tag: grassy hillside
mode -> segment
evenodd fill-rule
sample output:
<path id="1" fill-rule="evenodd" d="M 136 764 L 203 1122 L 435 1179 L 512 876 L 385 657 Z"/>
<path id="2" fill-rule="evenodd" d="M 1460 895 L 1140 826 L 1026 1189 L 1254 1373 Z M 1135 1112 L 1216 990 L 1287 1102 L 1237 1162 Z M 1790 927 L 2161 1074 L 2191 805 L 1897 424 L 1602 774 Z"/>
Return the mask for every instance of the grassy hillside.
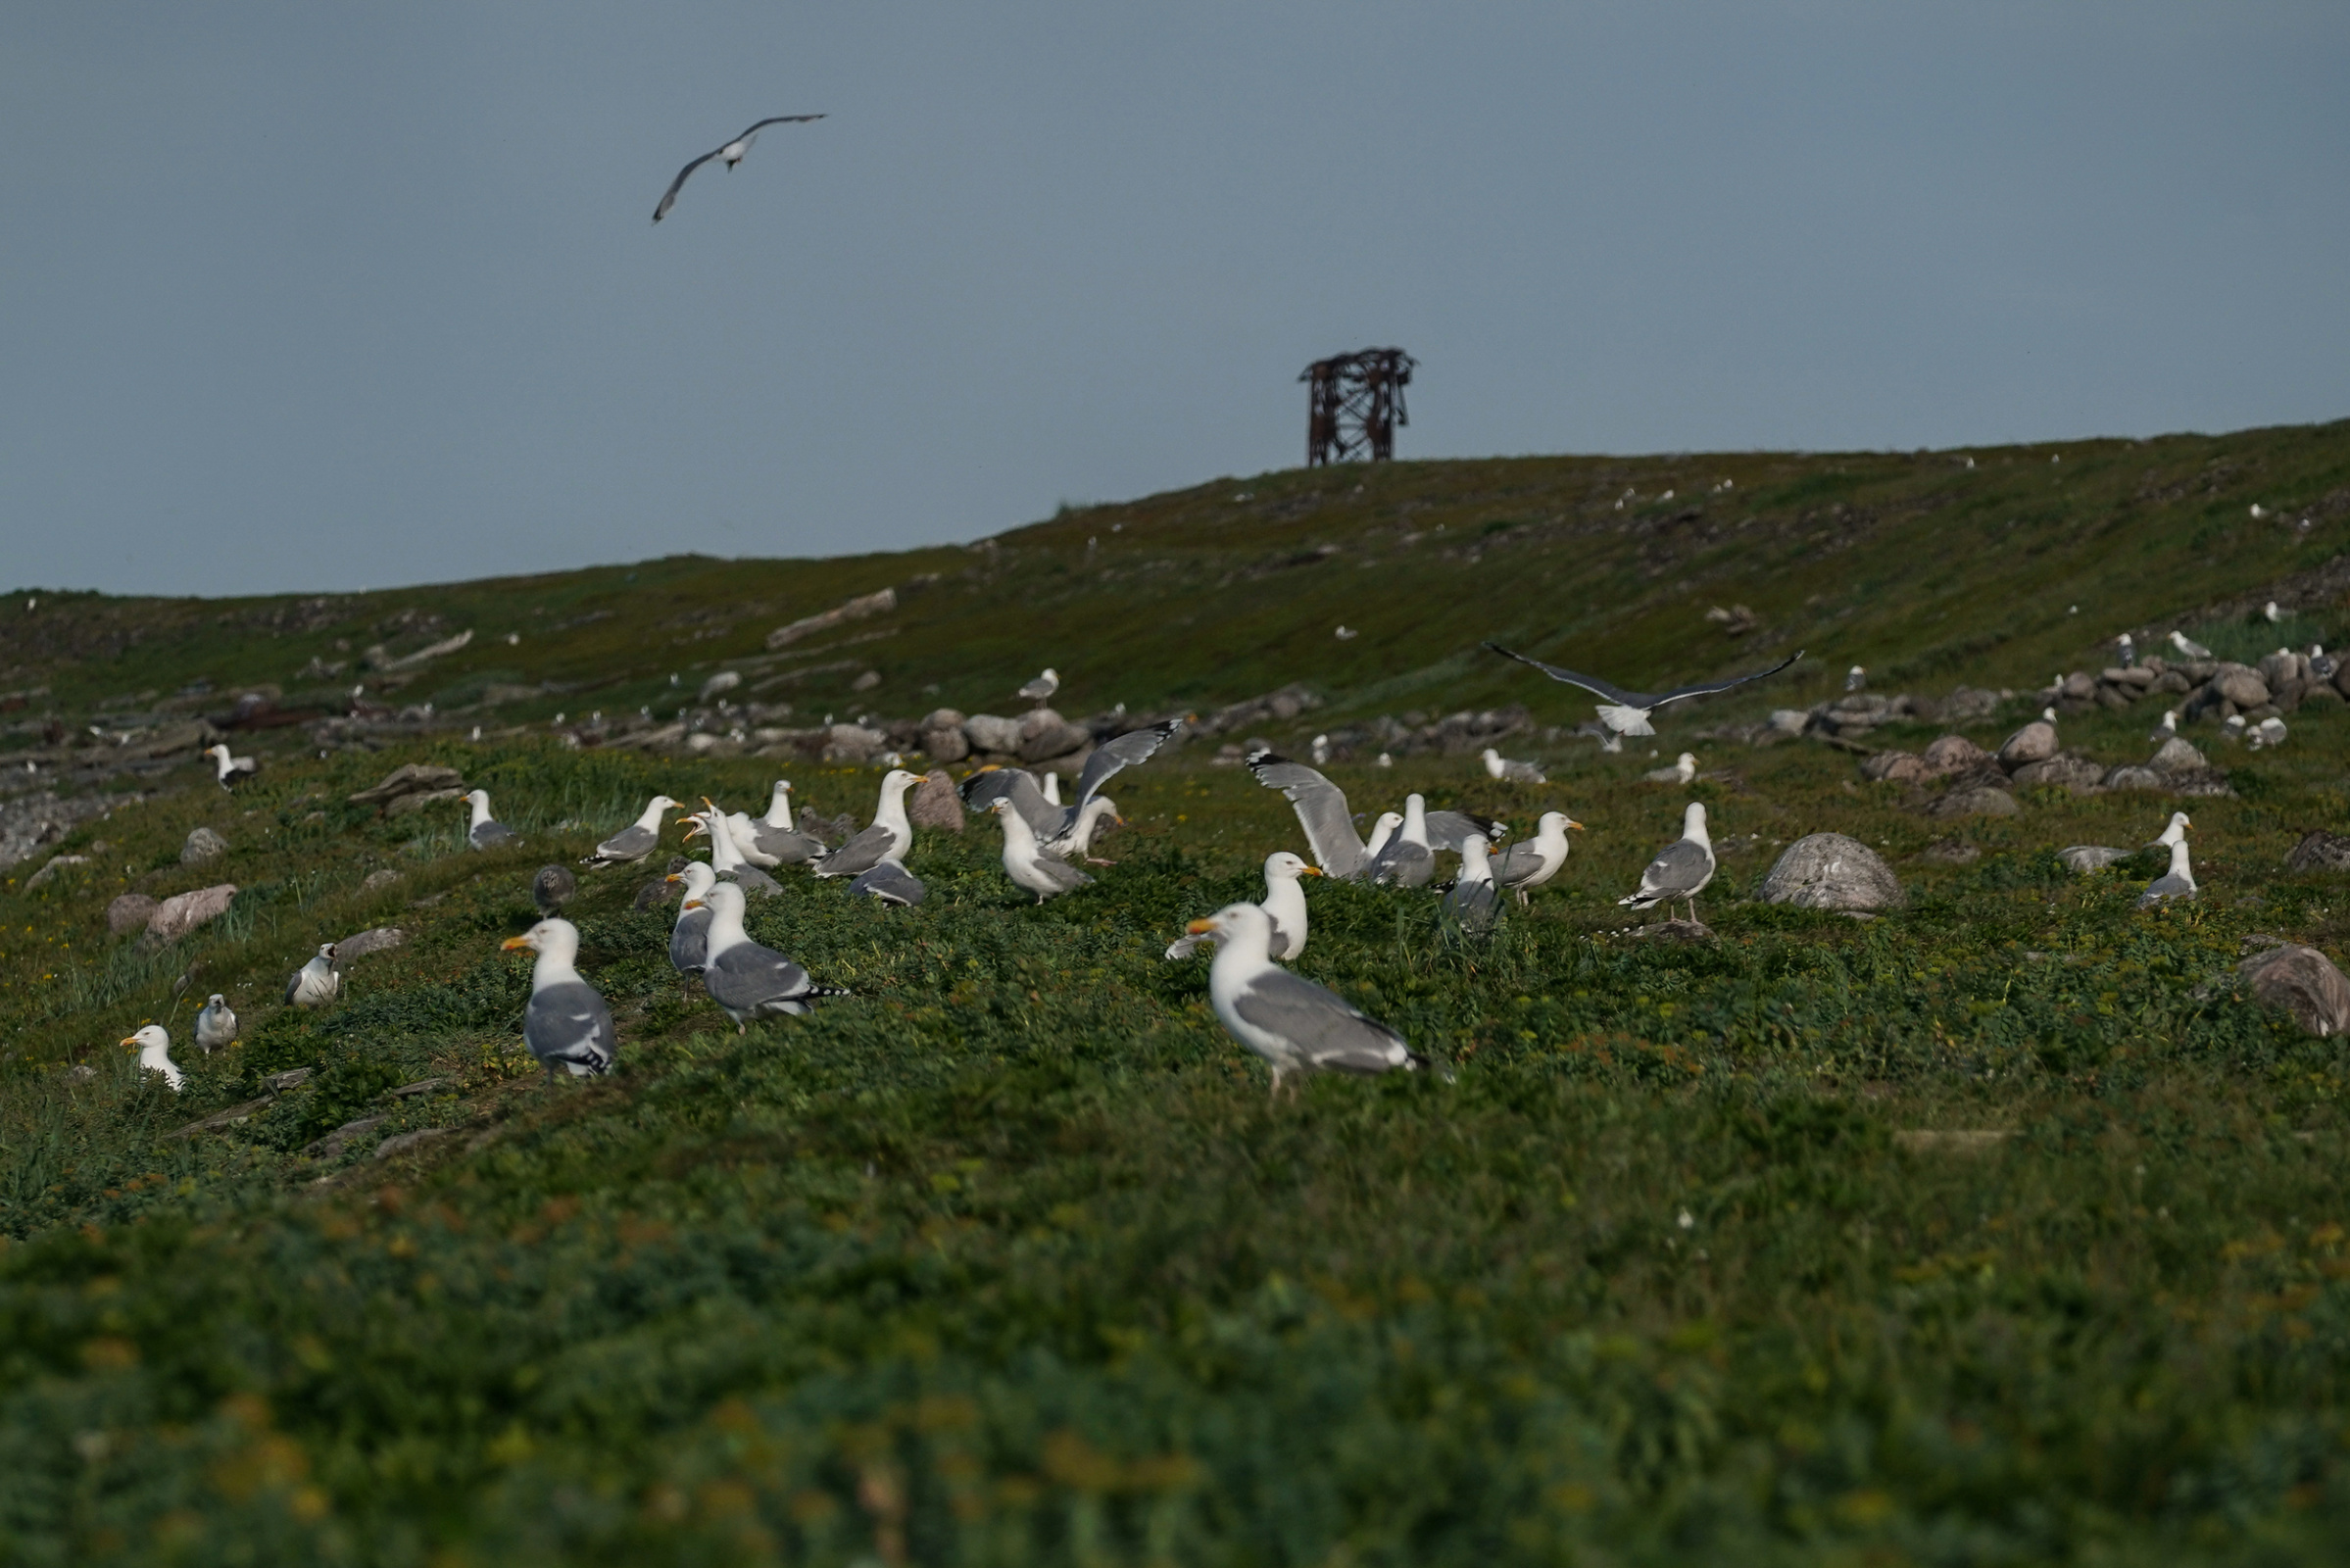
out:
<path id="1" fill-rule="evenodd" d="M 1849 663 L 1870 665 L 1878 685 L 2041 684 L 2051 669 L 2108 662 L 2115 633 L 2168 627 L 2247 596 L 2272 597 L 2350 548 L 2350 423 L 2251 432 L 1951 453 L 1516 459 L 1290 471 L 1077 511 L 966 547 L 812 562 L 675 560 L 393 592 L 220 602 L 126 600 L 21 589 L 0 612 L 0 691 L 49 687 L 30 707 L 66 713 L 164 700 L 193 681 L 284 686 L 288 705 L 341 701 L 370 645 L 400 655 L 464 629 L 476 634 L 465 650 L 395 678 L 400 701 L 471 710 L 493 686 L 510 690 L 499 716 L 537 720 L 587 704 L 616 712 L 676 702 L 673 673 L 691 679 L 746 661 L 803 712 L 1003 711 L 1013 687 L 1047 663 L 1063 671 L 1071 710 L 1210 707 L 1302 680 L 1334 701 L 1333 716 L 1532 702 L 1525 676 L 1476 649 L 1488 637 L 1559 662 L 1659 682 L 1751 665 L 1803 647 L 1813 659 L 1756 703 L 1805 704 L 1837 689 Z M 901 591 L 900 610 L 767 656 L 771 628 L 888 585 Z M 1739 603 L 1754 611 L 1759 628 L 1731 639 L 1703 612 Z M 313 661 L 353 666 L 334 679 L 302 676 Z M 1559 692 L 1556 715 L 1590 716 Z"/>
<path id="2" fill-rule="evenodd" d="M 1529 701 L 1548 719 L 1587 716 L 1565 694 L 1471 650 L 1486 635 L 1660 679 L 1813 649 L 1809 675 L 1752 695 L 1744 709 L 1816 699 L 1859 661 L 1888 685 L 2033 685 L 2126 625 L 2265 637 L 2240 612 L 2278 584 L 2315 634 L 2338 635 L 2349 426 L 1937 457 L 1535 460 L 1279 474 L 1059 517 L 979 549 L 810 564 L 681 562 L 331 601 L 152 604 L 52 595 L 0 616 L 20 721 L 220 695 L 323 663 L 477 633 L 400 691 L 447 711 L 501 686 L 542 688 L 375 754 L 315 755 L 287 728 L 260 780 L 230 797 L 186 762 L 0 878 L 0 1559 L 32 1563 L 759 1563 L 2233 1562 L 2321 1560 L 2350 1529 L 2350 1208 L 2340 1196 L 2350 1076 L 2337 1049 L 2241 994 L 2233 967 L 2250 940 L 2350 944 L 2340 874 L 2279 869 L 2303 830 L 2342 824 L 2350 716 L 2310 707 L 2280 751 L 2213 750 L 2236 795 L 2191 801 L 2200 899 L 2158 914 L 2132 907 L 2148 868 L 2073 876 L 2052 850 L 2149 838 L 2176 802 L 2026 789 L 2018 816 L 1940 821 L 1827 746 L 1701 747 L 1709 773 L 1689 791 L 1641 781 L 1646 756 L 1559 748 L 1548 786 L 1502 786 L 1460 759 L 1331 767 L 1359 807 L 1414 790 L 1523 824 L 1556 807 L 1589 824 L 1560 881 L 1482 943 L 1441 940 L 1431 895 L 1321 883 L 1302 971 L 1396 1025 L 1446 1073 L 1312 1083 L 1280 1103 L 1207 1010 L 1204 965 L 1160 956 L 1185 920 L 1258 890 L 1262 857 L 1300 839 L 1285 803 L 1196 749 L 1125 773 L 1098 885 L 1039 908 L 1002 877 L 993 823 L 917 837 L 923 906 L 887 911 L 795 874 L 752 928 L 856 997 L 741 1035 L 665 962 L 665 910 L 634 907 L 647 868 L 582 874 L 582 969 L 612 1002 L 624 1051 L 610 1078 L 544 1087 L 519 1042 L 530 873 L 581 854 L 653 793 L 763 801 L 772 762 L 568 747 L 504 719 L 660 702 L 798 616 L 896 584 L 901 611 L 805 640 L 858 662 L 792 691 L 816 715 L 866 696 L 883 711 L 990 708 L 1043 662 L 1069 676 L 1070 707 L 1207 705 L 1304 679 L 1342 715 Z M 1827 828 L 1880 847 L 1910 904 L 1873 922 L 1746 902 L 1783 844 Z M 1701 944 L 1641 940 L 1617 905 L 1690 798 L 1707 802 L 1722 860 Z M 386 819 L 345 798 L 409 760 L 458 765 L 528 838 L 494 856 L 466 852 L 454 807 Z M 226 993 L 244 1030 L 171 1095 L 115 1042 Z M 172 945 L 107 934 L 110 898 L 239 885 L 230 912 Z M 320 942 L 379 925 L 406 940 L 351 964 L 342 1002 L 315 1015 L 276 1005 L 286 976 Z M 2067 718 L 2066 743 L 2113 762 L 2146 755 L 2145 708 Z M 815 805 L 869 812 L 874 770 L 792 766 Z M 1701 613 L 1744 603 L 1763 627 L 1731 640 Z M 2004 1132 L 1986 1148 L 1922 1147 L 1911 1133 Z M 180 863 L 197 825 L 228 840 L 218 860 Z M 1668 754 L 1713 712 L 1667 720 Z M 2024 706 L 1969 731 L 1994 745 Z"/>

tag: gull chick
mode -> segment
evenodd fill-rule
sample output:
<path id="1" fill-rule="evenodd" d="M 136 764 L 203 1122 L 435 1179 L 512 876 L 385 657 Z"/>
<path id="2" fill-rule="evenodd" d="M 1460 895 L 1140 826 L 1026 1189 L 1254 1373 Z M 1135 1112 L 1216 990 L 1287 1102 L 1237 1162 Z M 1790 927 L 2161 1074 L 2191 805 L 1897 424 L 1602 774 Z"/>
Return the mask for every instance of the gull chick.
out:
<path id="1" fill-rule="evenodd" d="M 339 996 L 340 976 L 335 964 L 336 946 L 330 943 L 322 946 L 290 979 L 283 998 L 286 1004 L 309 1008 L 322 1006 Z"/>
<path id="2" fill-rule="evenodd" d="M 207 1054 L 234 1043 L 238 1024 L 237 1016 L 226 1004 L 223 995 L 215 993 L 194 1019 L 193 1036 L 196 1044 Z"/>

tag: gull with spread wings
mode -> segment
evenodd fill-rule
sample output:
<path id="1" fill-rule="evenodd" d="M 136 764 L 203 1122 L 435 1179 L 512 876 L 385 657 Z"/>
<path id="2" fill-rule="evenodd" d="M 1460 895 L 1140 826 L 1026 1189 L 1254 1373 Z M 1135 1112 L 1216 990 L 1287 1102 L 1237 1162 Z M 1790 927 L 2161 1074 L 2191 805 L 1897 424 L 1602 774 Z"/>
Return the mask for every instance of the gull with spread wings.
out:
<path id="1" fill-rule="evenodd" d="M 1626 691 L 1598 678 L 1543 662 L 1488 642 L 1484 646 L 1500 655 L 1539 669 L 1555 680 L 1581 688 L 1606 700 L 1594 707 L 1601 722 L 1615 734 L 1638 737 L 1655 734 L 1649 718 L 1657 709 L 1682 700 L 1718 693 L 1779 673 L 1804 657 L 1801 650 L 1777 665 L 1749 674 L 1687 686 L 1659 694 Z"/>
<path id="2" fill-rule="evenodd" d="M 661 200 L 652 220 L 657 224 L 668 214 L 688 177 L 702 165 L 713 159 L 721 160 L 729 172 L 747 154 L 760 128 L 777 123 L 804 122 L 825 118 L 823 114 L 775 117 L 761 120 L 730 142 L 688 163 L 679 172 Z"/>

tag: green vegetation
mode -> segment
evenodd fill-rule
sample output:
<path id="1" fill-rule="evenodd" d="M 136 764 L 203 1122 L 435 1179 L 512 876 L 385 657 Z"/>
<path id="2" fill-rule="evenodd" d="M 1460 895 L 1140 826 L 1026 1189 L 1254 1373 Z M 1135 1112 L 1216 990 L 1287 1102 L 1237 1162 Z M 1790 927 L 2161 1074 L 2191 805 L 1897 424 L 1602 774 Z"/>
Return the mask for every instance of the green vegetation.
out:
<path id="1" fill-rule="evenodd" d="M 1633 939 L 1615 905 L 1689 798 L 1581 743 L 1538 789 L 1491 783 L 1468 758 L 1330 769 L 1366 806 L 1413 789 L 1521 824 L 1554 803 L 1589 824 L 1561 880 L 1481 944 L 1439 945 L 1432 897 L 1318 883 L 1305 972 L 1358 999 L 1453 1074 L 1312 1082 L 1281 1103 L 1206 1010 L 1204 966 L 1159 956 L 1184 920 L 1257 890 L 1261 857 L 1299 838 L 1284 802 L 1191 747 L 1123 776 L 1100 886 L 1038 908 L 1001 877 L 992 823 L 917 841 L 922 907 L 888 911 L 794 875 L 751 926 L 856 998 L 743 1035 L 670 972 L 646 869 L 582 874 L 582 968 L 612 1003 L 624 1054 L 611 1078 L 544 1087 L 518 1041 L 531 871 L 580 855 L 655 791 L 759 804 L 773 764 L 570 750 L 525 735 L 324 758 L 283 750 L 234 798 L 192 765 L 62 844 L 90 861 L 0 895 L 0 1559 L 36 1563 L 2302 1562 L 2333 1551 L 2350 1524 L 2350 1241 L 2341 1055 L 2232 985 L 2243 939 L 2273 933 L 2339 953 L 2350 930 L 2336 877 L 2277 870 L 2300 832 L 2343 816 L 2350 716 L 2308 710 L 2280 752 L 2217 754 L 2239 797 L 2193 802 L 2199 902 L 2140 915 L 2126 871 L 2072 877 L 2051 850 L 2150 838 L 2172 802 L 2036 792 L 2016 817 L 1933 823 L 1827 747 L 1694 748 L 1725 869 L 1700 906 L 1717 939 L 1688 948 Z M 1065 514 L 982 551 L 795 566 L 676 561 L 592 572 L 334 602 L 342 621 L 261 627 L 288 603 L 171 607 L 77 598 L 4 654 L 62 709 L 191 683 L 274 680 L 351 641 L 412 604 L 480 634 L 408 691 L 558 681 L 512 710 L 645 702 L 851 594 L 946 571 L 866 631 L 885 711 L 992 707 L 1038 663 L 1133 672 L 1078 702 L 1219 702 L 1304 678 L 1341 713 L 1527 702 L 1549 723 L 1587 715 L 1559 689 L 1469 655 L 1484 634 L 1560 658 L 1604 636 L 1612 670 L 1689 675 L 1808 641 L 1816 662 L 1746 708 L 1814 700 L 1857 661 L 1908 684 L 2032 684 L 2125 625 L 2240 626 L 2242 596 L 2339 554 L 2350 427 L 2000 453 L 1905 457 L 1547 460 L 1275 475 Z M 1879 845 L 1912 893 L 1908 910 L 1872 922 L 1740 903 L 1784 842 L 1830 827 Z M 386 821 L 343 799 L 410 760 L 456 763 L 531 838 L 521 851 L 466 854 L 454 806 Z M 224 918 L 159 952 L 105 933 L 106 900 L 225 881 L 244 889 Z M 337 1006 L 299 1016 L 274 1003 L 317 943 L 378 924 L 408 941 L 353 963 Z M 2111 761 L 2144 756 L 2147 707 L 2066 720 L 2066 742 Z M 172 1097 L 114 1042 L 169 1015 L 189 1086 Z M 195 1004 L 217 989 L 244 1015 L 243 1044 L 208 1059 L 184 1043 Z M 877 772 L 792 767 L 821 809 L 868 811 Z M 298 1066 L 313 1076 L 223 1128 L 172 1137 Z M 1918 1151 L 1896 1133 L 2004 1129 L 1994 1148 Z M 201 823 L 231 843 L 221 860 L 183 868 L 178 846 Z M 1766 628 L 1734 643 L 1699 616 L 1737 601 Z M 504 630 L 598 610 L 612 617 L 505 645 Z M 375 1116 L 340 1154 L 302 1154 L 323 1133 Z M 1924 853 L 1953 834 L 1983 853 L 1962 865 Z M 390 1136 L 449 1132 L 375 1159 Z M 1666 723 L 1671 750 L 1713 711 Z"/>

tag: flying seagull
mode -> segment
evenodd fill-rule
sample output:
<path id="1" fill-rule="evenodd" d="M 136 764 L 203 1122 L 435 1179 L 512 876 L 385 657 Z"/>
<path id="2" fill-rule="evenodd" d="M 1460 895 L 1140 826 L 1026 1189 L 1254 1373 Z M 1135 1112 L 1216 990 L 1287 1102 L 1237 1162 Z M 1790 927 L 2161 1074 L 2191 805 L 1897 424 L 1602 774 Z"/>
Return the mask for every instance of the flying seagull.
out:
<path id="1" fill-rule="evenodd" d="M 1656 710 L 1678 701 L 1718 693 L 1779 673 L 1804 657 L 1802 650 L 1769 669 L 1717 681 L 1699 683 L 1653 695 L 1623 690 L 1605 681 L 1537 661 L 1488 642 L 1484 646 L 1498 654 L 1541 670 L 1552 679 L 1581 688 L 1606 700 L 1595 707 L 1599 718 L 1607 729 L 1621 735 L 1646 736 L 1655 734 L 1649 718 Z"/>
<path id="2" fill-rule="evenodd" d="M 652 220 L 656 224 L 668 214 L 688 177 L 697 169 L 712 159 L 721 159 L 729 171 L 741 161 L 755 141 L 759 130 L 769 124 L 809 122 L 826 118 L 820 114 L 769 118 L 759 121 L 732 141 L 688 163 L 679 172 L 661 200 Z"/>
<path id="3" fill-rule="evenodd" d="M 1079 775 L 1076 803 L 1064 806 L 1053 801 L 1028 770 L 988 764 L 966 779 L 960 790 L 966 806 L 975 810 L 989 809 L 998 796 L 1007 797 L 1045 849 L 1065 858 L 1087 858 L 1093 831 L 1104 815 L 1116 818 L 1115 807 L 1098 792 L 1113 774 L 1149 760 L 1189 720 L 1171 719 L 1128 732 L 1094 749 Z"/>

